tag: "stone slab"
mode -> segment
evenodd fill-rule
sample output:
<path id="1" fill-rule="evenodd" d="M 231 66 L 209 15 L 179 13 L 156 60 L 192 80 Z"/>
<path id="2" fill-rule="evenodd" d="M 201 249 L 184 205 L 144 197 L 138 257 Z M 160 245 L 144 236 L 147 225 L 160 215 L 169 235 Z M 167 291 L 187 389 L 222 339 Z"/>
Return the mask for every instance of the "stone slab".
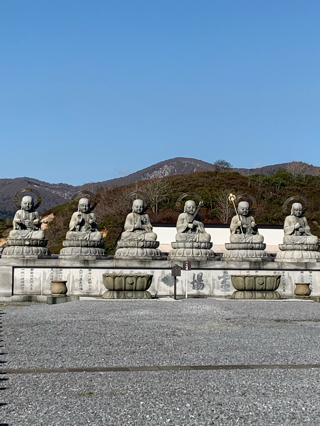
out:
<path id="1" fill-rule="evenodd" d="M 46 303 L 50 305 L 54 304 L 58 304 L 70 302 L 77 300 L 78 300 L 77 296 L 76 298 L 71 296 L 47 296 L 46 301 Z"/>

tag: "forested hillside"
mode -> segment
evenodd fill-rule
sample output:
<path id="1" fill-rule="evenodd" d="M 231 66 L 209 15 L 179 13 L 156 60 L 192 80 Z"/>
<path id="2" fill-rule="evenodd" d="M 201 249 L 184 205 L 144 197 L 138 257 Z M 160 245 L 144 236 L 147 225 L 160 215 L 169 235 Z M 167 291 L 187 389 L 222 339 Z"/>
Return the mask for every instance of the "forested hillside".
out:
<path id="1" fill-rule="evenodd" d="M 250 176 L 258 174 L 270 176 L 274 174 L 280 169 L 286 170 L 296 177 L 309 175 L 320 176 L 320 167 L 315 166 L 303 162 L 293 161 L 289 163 L 275 164 L 253 169 L 239 168 L 232 168 L 231 164 L 224 160 L 217 160 L 213 164 L 192 158 L 178 157 L 159 162 L 143 169 L 119 178 L 98 182 L 87 183 L 81 186 L 75 186 L 63 183 L 52 184 L 47 182 L 38 180 L 33 178 L 25 177 L 10 179 L 0 179 L 0 219 L 12 219 L 16 208 L 13 201 L 14 194 L 23 188 L 29 187 L 38 191 L 43 199 L 39 211 L 42 215 L 45 211 L 69 200 L 76 191 L 86 188 L 96 191 L 100 188 L 113 188 L 125 185 L 135 184 L 138 182 L 155 178 L 162 178 L 177 175 L 188 174 L 196 172 L 215 171 L 230 171 L 237 172 L 245 176 Z"/>
<path id="2" fill-rule="evenodd" d="M 308 208 L 306 214 L 313 233 L 320 236 L 320 177 L 308 175 L 302 176 L 294 176 L 286 170 L 280 170 L 271 176 L 262 175 L 244 176 L 236 172 L 220 171 L 197 172 L 186 175 L 179 175 L 145 180 L 135 184 L 123 186 L 111 189 L 102 188 L 97 191 L 99 202 L 95 210 L 100 229 L 102 230 L 108 251 L 112 252 L 116 241 L 122 229 L 128 209 L 127 195 L 134 191 L 141 190 L 148 194 L 150 199 L 148 212 L 153 223 L 175 223 L 180 211 L 175 206 L 177 198 L 185 192 L 196 192 L 204 199 L 204 206 L 200 212 L 203 222 L 215 224 L 229 223 L 234 211 L 227 198 L 230 192 L 235 194 L 246 193 L 255 197 L 257 202 L 253 213 L 258 225 L 282 225 L 285 217 L 282 211 L 282 205 L 287 198 L 294 195 L 304 195 L 308 200 Z M 50 249 L 54 252 L 58 253 L 67 230 L 70 217 L 73 210 L 69 203 L 48 210 L 46 215 L 53 213 L 55 219 L 48 225 L 47 234 Z"/>

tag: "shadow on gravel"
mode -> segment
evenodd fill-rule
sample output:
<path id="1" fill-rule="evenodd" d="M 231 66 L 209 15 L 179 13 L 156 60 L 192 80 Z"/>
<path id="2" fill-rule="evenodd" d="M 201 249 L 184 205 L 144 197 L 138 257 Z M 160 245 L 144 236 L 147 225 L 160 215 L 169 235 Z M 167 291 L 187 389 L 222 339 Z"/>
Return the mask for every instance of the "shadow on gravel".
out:
<path id="1" fill-rule="evenodd" d="M 3 377 L 3 375 L 8 374 L 6 373 L 0 372 L 0 390 L 5 390 L 8 388 L 3 386 L 7 383 L 4 383 L 9 380 L 7 377 Z"/>
<path id="2" fill-rule="evenodd" d="M 7 373 L 0 371 L 0 391 L 4 391 L 8 388 L 4 386 L 7 383 L 5 382 L 9 379 L 6 376 Z M 2 369 L 4 364 L 7 362 L 5 360 L 1 359 L 0 358 L 0 363 Z M 0 407 L 8 405 L 7 403 L 1 402 L 0 403 Z M 4 356 L 8 354 L 6 353 L 1 351 L 0 354 L 0 356 Z M 0 322 L 2 319 L 2 315 L 6 314 L 2 312 L 0 312 Z M 0 423 L 0 426 L 8 426 L 8 424 L 6 423 Z M 0 325 L 0 332 L 2 332 L 2 325 Z M 3 339 L 0 339 L 0 342 L 3 342 Z M 3 348 L 4 346 L 3 347 L 2 343 L 0 347 Z M 3 399 L 0 396 L 1 400 Z"/>

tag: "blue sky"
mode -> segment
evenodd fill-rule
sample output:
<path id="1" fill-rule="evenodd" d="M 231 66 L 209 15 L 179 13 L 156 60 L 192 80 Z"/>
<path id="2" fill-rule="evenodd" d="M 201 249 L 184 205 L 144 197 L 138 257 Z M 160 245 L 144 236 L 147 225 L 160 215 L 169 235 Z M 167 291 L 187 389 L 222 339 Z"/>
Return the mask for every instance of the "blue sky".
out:
<path id="1" fill-rule="evenodd" d="M 320 166 L 320 0 L 44 0 L 0 0 L 0 94 L 1 116 L 0 139 L 0 178 L 27 176 L 51 182 L 66 182 L 74 185 L 105 180 L 127 174 L 172 157 L 191 157 L 210 162 L 223 158 L 236 167 L 252 167 L 296 160 Z"/>

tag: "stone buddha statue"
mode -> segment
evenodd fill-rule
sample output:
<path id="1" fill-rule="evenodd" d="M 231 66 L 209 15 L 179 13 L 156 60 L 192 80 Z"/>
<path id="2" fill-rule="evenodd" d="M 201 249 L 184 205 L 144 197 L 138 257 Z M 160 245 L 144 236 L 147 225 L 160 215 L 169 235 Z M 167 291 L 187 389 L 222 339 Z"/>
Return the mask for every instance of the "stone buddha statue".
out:
<path id="1" fill-rule="evenodd" d="M 230 243 L 263 243 L 264 237 L 259 234 L 254 218 L 250 214 L 250 204 L 246 201 L 240 201 L 238 205 L 237 210 L 238 214 L 233 217 L 231 221 L 230 228 Z"/>
<path id="2" fill-rule="evenodd" d="M 294 196 L 287 199 L 283 206 L 283 211 L 287 214 L 287 206 L 292 201 L 297 201 L 292 204 L 290 214 L 285 218 L 283 244 L 279 244 L 280 251 L 277 254 L 275 260 L 279 262 L 305 262 L 320 261 L 319 245 L 318 237 L 311 233 L 307 220 L 304 215 L 305 206 L 307 205 L 307 200 L 301 196 Z M 303 203 L 297 202 L 303 199 Z"/>
<path id="3" fill-rule="evenodd" d="M 80 198 L 78 205 L 78 211 L 74 213 L 71 218 L 69 226 L 69 230 L 66 235 L 66 240 L 74 240 L 95 241 L 97 242 L 102 240 L 102 234 L 98 230 L 98 225 L 94 213 L 91 212 L 90 202 L 88 198 Z"/>
<path id="4" fill-rule="evenodd" d="M 145 213 L 145 202 L 141 199 L 134 199 L 132 206 L 132 212 L 127 215 L 124 226 L 124 229 L 117 244 L 117 249 L 115 253 L 115 259 L 122 259 L 147 260 L 160 259 L 162 255 L 160 250 L 158 249 L 159 243 L 157 240 L 157 234 L 153 232 L 153 229 L 150 220 L 149 215 Z"/>
<path id="5" fill-rule="evenodd" d="M 213 259 L 215 255 L 212 250 L 211 235 L 205 231 L 205 228 L 198 213 L 203 203 L 202 199 L 198 194 L 192 193 L 185 193 L 177 200 L 177 205 L 181 205 L 180 203 L 185 196 L 196 196 L 199 200 L 199 204 L 197 208 L 195 201 L 188 199 L 184 205 L 184 210 L 178 217 L 176 225 L 177 232 L 175 238 L 175 242 L 171 242 L 171 250 L 168 257 L 171 260 L 184 260 L 207 261 Z"/>
<path id="6" fill-rule="evenodd" d="M 145 209 L 144 201 L 140 199 L 133 200 L 132 212 L 127 215 L 124 226 L 124 230 L 121 235 L 120 242 L 129 241 L 156 241 L 157 235 L 151 230 L 153 229 L 151 224 L 150 219 L 148 214 L 144 213 Z"/>
<path id="7" fill-rule="evenodd" d="M 176 226 L 177 232 L 175 239 L 178 242 L 210 242 L 212 236 L 206 232 L 203 224 L 199 215 L 197 214 L 195 215 L 197 207 L 195 201 L 191 200 L 187 200 L 184 206 L 184 212 L 179 215 Z"/>
<path id="8" fill-rule="evenodd" d="M 19 194 L 27 191 L 37 194 L 38 198 L 36 206 L 34 204 L 33 196 L 23 196 L 21 200 L 20 207 L 15 214 L 13 221 L 13 230 L 9 232 L 9 236 L 6 242 L 6 246 L 3 251 L 2 257 L 7 258 L 50 258 L 51 254 L 47 247 L 46 249 L 47 242 L 44 231 L 41 228 L 41 220 L 39 214 L 36 209 L 41 203 L 41 198 L 39 193 L 35 190 L 31 188 L 25 188 L 19 191 L 18 191 L 14 198 L 15 205 L 19 206 Z"/>
<path id="9" fill-rule="evenodd" d="M 261 261 L 267 261 L 271 259 L 266 249 L 266 244 L 264 244 L 264 237 L 260 235 L 254 218 L 250 213 L 251 207 L 250 203 L 244 199 L 251 200 L 252 204 L 255 204 L 255 198 L 248 194 L 241 194 L 237 196 L 230 194 L 229 199 L 233 204 L 236 214 L 231 220 L 230 227 L 230 243 L 225 243 L 226 250 L 223 254 L 222 260 L 231 261 L 240 261 L 244 260 Z M 234 203 L 237 199 L 238 204 Z"/>
<path id="10" fill-rule="evenodd" d="M 307 220 L 304 215 L 303 207 L 301 203 L 292 203 L 291 214 L 285 218 L 284 227 L 284 233 L 283 244 L 318 244 L 318 237 L 313 235 L 310 230 Z"/>
<path id="11" fill-rule="evenodd" d="M 38 212 L 34 210 L 34 202 L 32 196 L 23 196 L 21 203 L 21 209 L 16 212 L 13 221 L 13 230 L 9 234 L 9 239 L 35 239 L 40 240 L 44 239 L 44 231 L 41 230 L 41 222 L 40 217 Z"/>
<path id="12" fill-rule="evenodd" d="M 79 258 L 96 260 L 94 259 L 105 259 L 107 256 L 104 247 L 105 243 L 104 243 L 102 234 L 98 230 L 98 226 L 95 215 L 92 211 L 95 207 L 95 203 L 91 206 L 89 198 L 84 197 L 79 199 L 78 204 L 77 211 L 73 213 L 69 225 L 69 230 L 66 235 L 66 238 L 63 242 L 63 247 L 60 251 L 59 257 L 64 258 Z M 93 193 L 87 190 L 78 192 L 72 197 L 73 203 L 75 203 L 80 194 L 90 194 L 93 200 L 97 201 L 96 195 Z M 76 204 L 72 205 L 76 208 Z"/>

